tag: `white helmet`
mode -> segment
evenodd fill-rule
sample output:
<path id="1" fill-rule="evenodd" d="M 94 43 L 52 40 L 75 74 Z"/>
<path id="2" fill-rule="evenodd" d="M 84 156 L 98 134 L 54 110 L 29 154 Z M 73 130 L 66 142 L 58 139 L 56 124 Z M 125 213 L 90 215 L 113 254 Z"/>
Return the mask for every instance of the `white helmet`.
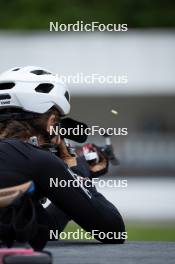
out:
<path id="1" fill-rule="evenodd" d="M 26 111 L 37 113 L 41 114 L 46 112 L 53 106 L 60 111 L 61 115 L 65 115 L 69 113 L 70 109 L 70 97 L 68 91 L 63 84 L 59 82 L 57 76 L 39 67 L 29 66 L 19 68 L 14 68 L 9 70 L 5 72 L 0 75 L 0 108 L 4 108 L 15 107 L 20 108 Z"/>

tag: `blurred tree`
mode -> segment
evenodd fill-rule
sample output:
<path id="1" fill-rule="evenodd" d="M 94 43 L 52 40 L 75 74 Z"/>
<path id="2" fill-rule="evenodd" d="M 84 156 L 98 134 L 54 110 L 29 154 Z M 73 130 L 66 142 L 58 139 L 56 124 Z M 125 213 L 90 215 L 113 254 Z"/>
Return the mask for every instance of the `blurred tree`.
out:
<path id="1" fill-rule="evenodd" d="M 175 27 L 175 0 L 170 0 L 166 1 L 162 0 L 113 0 L 109 1 L 103 0 L 90 0 L 88 1 L 76 0 L 7 0 L 0 0 L 0 29 L 47 29 L 49 21 L 58 21 L 61 23 L 74 23 L 78 20 L 82 20 L 85 22 L 98 21 L 102 23 L 127 23 L 131 27 Z"/>

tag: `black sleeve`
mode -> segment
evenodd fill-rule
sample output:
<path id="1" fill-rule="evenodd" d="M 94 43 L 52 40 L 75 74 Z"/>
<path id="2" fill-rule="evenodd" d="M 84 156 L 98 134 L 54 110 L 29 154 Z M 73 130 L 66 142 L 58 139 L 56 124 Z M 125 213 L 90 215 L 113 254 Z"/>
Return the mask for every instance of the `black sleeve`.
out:
<path id="1" fill-rule="evenodd" d="M 68 217 L 68 218 L 72 219 L 79 225 L 88 232 L 92 232 L 92 230 L 97 230 L 99 234 L 102 231 L 106 233 L 110 231 L 118 233 L 125 230 L 123 221 L 121 216 L 117 209 L 108 201 L 101 195 L 97 192 L 92 192 L 82 186 L 78 186 L 68 185 L 68 183 L 73 181 L 76 177 L 75 173 L 65 165 L 65 163 L 53 154 L 49 153 L 44 153 L 35 161 L 35 165 L 37 165 L 37 173 L 34 180 L 37 186 L 51 202 L 60 208 Z M 125 241 L 122 239 L 114 239 L 109 241 L 107 238 L 101 241 L 107 243 L 122 243 Z M 50 177 L 54 180 L 57 185 L 50 186 Z M 60 184 L 63 180 L 65 184 L 66 183 L 65 187 L 61 186 Z M 98 234 L 94 237 L 100 240 Z"/>
<path id="2" fill-rule="evenodd" d="M 89 167 L 84 157 L 85 156 L 81 156 L 77 157 L 77 166 L 74 166 L 70 168 L 77 174 L 83 176 L 81 177 L 86 177 L 91 178 L 91 173 L 89 169 Z"/>

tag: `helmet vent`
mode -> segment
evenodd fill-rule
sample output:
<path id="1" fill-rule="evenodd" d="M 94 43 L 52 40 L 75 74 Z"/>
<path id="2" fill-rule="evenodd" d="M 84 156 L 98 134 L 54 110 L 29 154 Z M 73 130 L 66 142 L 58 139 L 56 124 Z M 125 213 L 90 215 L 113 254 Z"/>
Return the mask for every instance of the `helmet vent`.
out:
<path id="1" fill-rule="evenodd" d="M 48 93 L 53 89 L 54 85 L 49 83 L 43 83 L 39 85 L 35 88 L 36 93 L 37 92 L 42 93 Z"/>
<path id="2" fill-rule="evenodd" d="M 15 85 L 15 83 L 13 82 L 7 82 L 9 83 L 5 82 L 7 83 L 0 83 L 0 90 L 5 90 L 12 89 Z"/>
<path id="3" fill-rule="evenodd" d="M 48 72 L 43 70 L 35 70 L 30 72 L 36 75 L 47 75 L 52 74 Z"/>
<path id="4" fill-rule="evenodd" d="M 67 90 L 64 95 L 68 102 L 70 102 L 70 98 L 69 93 Z"/>
<path id="5" fill-rule="evenodd" d="M 16 71 L 20 70 L 20 68 L 16 68 L 11 71 Z"/>

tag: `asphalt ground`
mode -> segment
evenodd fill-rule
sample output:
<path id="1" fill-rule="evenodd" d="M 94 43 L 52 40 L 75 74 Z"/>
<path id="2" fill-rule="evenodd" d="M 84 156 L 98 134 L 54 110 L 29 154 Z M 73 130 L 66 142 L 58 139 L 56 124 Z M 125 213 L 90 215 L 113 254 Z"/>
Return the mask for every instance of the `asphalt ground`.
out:
<path id="1" fill-rule="evenodd" d="M 58 242 L 51 242 L 46 249 L 52 253 L 53 257 L 53 264 L 110 264 L 114 263 L 125 264 L 175 264 L 175 242 L 139 242 L 131 241 L 127 242 L 123 245 L 107 245 L 96 242 L 92 242 L 80 241 L 82 242 L 74 241 L 60 241 Z"/>

